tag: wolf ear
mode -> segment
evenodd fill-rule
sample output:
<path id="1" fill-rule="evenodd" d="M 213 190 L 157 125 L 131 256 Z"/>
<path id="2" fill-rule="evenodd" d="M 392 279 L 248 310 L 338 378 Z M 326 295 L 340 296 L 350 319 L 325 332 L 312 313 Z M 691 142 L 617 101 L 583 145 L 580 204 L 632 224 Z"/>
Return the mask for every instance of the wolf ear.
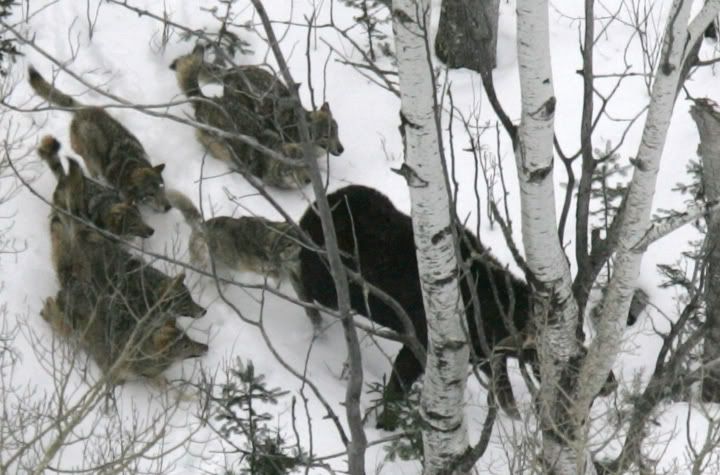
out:
<path id="1" fill-rule="evenodd" d="M 330 113 L 330 107 L 328 102 L 324 102 L 319 110 L 326 113 Z"/>
<path id="2" fill-rule="evenodd" d="M 164 162 L 163 164 L 160 164 L 152 168 L 157 172 L 160 173 L 164 170 L 165 166 Z"/>
<path id="3" fill-rule="evenodd" d="M 176 288 L 182 285 L 185 279 L 185 274 L 186 273 L 182 272 L 173 277 L 170 283 L 169 284 L 169 288 Z"/>
<path id="4" fill-rule="evenodd" d="M 163 292 L 169 297 L 176 294 L 177 290 L 181 288 L 185 277 L 184 272 L 171 278 L 168 282 L 167 280 Z"/>

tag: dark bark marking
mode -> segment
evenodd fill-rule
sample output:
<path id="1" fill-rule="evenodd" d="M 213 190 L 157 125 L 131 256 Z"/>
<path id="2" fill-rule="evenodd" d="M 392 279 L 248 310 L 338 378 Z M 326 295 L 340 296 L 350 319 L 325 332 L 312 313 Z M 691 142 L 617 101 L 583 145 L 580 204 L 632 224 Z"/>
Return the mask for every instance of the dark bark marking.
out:
<path id="1" fill-rule="evenodd" d="M 551 96 L 535 111 L 529 114 L 533 119 L 540 120 L 550 120 L 554 113 L 556 106 L 556 100 L 555 96 Z"/>
<path id="2" fill-rule="evenodd" d="M 552 97 L 548 99 L 544 105 L 544 118 L 548 119 L 552 117 L 554 113 L 556 106 L 556 100 L 555 96 L 552 96 Z"/>
<path id="3" fill-rule="evenodd" d="M 425 413 L 429 418 L 434 420 L 441 421 L 451 420 L 453 418 L 438 413 L 433 411 L 426 411 Z M 431 424 L 426 419 L 425 422 L 432 427 L 435 431 L 442 432 L 446 432 L 448 433 L 456 431 L 461 425 L 460 423 L 456 424 L 451 427 L 447 428 L 448 429 L 438 427 Z"/>
<path id="4" fill-rule="evenodd" d="M 639 170 L 645 172 L 649 171 L 649 167 L 647 162 L 640 159 L 634 158 L 630 158 L 630 163 Z"/>
<path id="5" fill-rule="evenodd" d="M 433 286 L 434 285 L 440 287 L 450 284 L 452 282 L 457 279 L 457 273 L 456 271 L 452 271 L 447 277 L 436 279 L 431 282 Z"/>
<path id="6" fill-rule="evenodd" d="M 420 177 L 414 169 L 407 165 L 408 164 L 403 163 L 399 169 L 391 169 L 391 171 L 403 177 L 406 181 L 409 187 L 419 188 L 423 188 L 428 186 L 428 182 Z"/>
<path id="7" fill-rule="evenodd" d="M 444 228 L 435 234 L 431 237 L 431 242 L 433 245 L 437 245 L 444 237 L 450 234 L 451 234 L 451 228 L 449 225 Z"/>
<path id="8" fill-rule="evenodd" d="M 411 121 L 406 117 L 402 111 L 400 111 L 400 112 L 401 127 L 410 126 L 408 127 L 418 130 L 416 129 L 421 129 L 421 126 Z"/>
<path id="9" fill-rule="evenodd" d="M 528 181 L 531 183 L 538 183 L 542 181 L 551 173 L 553 168 L 552 164 L 549 166 L 535 170 L 529 173 Z"/>

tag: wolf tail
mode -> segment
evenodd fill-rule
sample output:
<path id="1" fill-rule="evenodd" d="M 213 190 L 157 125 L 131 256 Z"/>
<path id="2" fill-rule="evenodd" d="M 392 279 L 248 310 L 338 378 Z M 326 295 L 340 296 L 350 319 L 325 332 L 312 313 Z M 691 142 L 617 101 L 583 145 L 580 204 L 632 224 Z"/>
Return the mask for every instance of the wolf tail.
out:
<path id="1" fill-rule="evenodd" d="M 203 225 L 202 216 L 196 207 L 188 197 L 180 191 L 174 190 L 166 190 L 166 196 L 171 205 L 179 210 L 190 227 L 195 231 L 202 231 Z"/>
<path id="2" fill-rule="evenodd" d="M 28 67 L 29 82 L 34 91 L 49 102 L 59 106 L 70 108 L 83 106 L 71 97 L 64 93 L 63 93 L 45 80 L 37 71 L 33 66 Z"/>
<path id="3" fill-rule="evenodd" d="M 50 168 L 57 180 L 60 180 L 65 177 L 65 171 L 63 167 L 58 153 L 61 147 L 61 145 L 57 139 L 50 135 L 45 135 L 42 139 L 37 149 L 37 153 L 41 158 Z"/>

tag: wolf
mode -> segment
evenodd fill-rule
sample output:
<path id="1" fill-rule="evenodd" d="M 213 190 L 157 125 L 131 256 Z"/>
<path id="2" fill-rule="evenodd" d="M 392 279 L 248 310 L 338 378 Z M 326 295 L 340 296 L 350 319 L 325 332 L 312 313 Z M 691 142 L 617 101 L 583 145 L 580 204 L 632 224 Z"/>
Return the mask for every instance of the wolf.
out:
<path id="1" fill-rule="evenodd" d="M 207 345 L 193 341 L 176 327 L 177 314 L 198 317 L 205 314 L 205 309 L 195 303 L 183 283 L 184 273 L 171 278 L 124 250 L 122 246 L 76 218 L 86 211 L 85 178 L 77 161 L 69 159 L 68 173 L 59 176 L 53 199 L 56 205 L 50 219 L 53 262 L 61 287 L 56 297 L 47 299 L 41 315 L 57 334 L 75 339 L 93 358 L 113 383 L 120 383 L 129 378 L 140 376 L 155 378 L 173 362 L 184 358 L 200 356 L 207 352 Z M 69 209 L 73 214 L 60 213 L 58 209 Z"/>
<path id="2" fill-rule="evenodd" d="M 92 232 L 77 234 L 74 248 L 55 250 L 67 265 L 61 276 L 61 288 L 56 297 L 47 299 L 41 316 L 47 321 L 55 333 L 63 337 L 74 337 L 116 384 L 138 376 L 154 378 L 175 361 L 186 358 L 200 356 L 207 352 L 207 345 L 191 340 L 175 326 L 176 315 L 202 316 L 206 310 L 194 303 L 183 283 L 183 274 L 171 279 L 148 266 L 142 268 L 146 271 L 151 268 L 150 278 L 124 274 L 125 269 L 114 267 L 115 274 L 109 275 L 108 263 L 126 262 L 127 254 L 119 259 L 108 259 L 108 252 L 97 252 L 99 247 L 107 251 L 108 241 Z M 65 230 L 64 224 L 54 215 L 52 225 L 56 229 L 60 226 Z M 61 242 L 67 244 L 68 238 L 61 235 Z M 53 243 L 57 242 L 54 232 Z"/>
<path id="3" fill-rule="evenodd" d="M 90 179 L 84 179 L 84 185 L 85 191 L 82 195 L 87 199 L 83 206 L 87 211 L 87 216 L 79 216 L 86 219 L 101 228 L 119 236 L 136 236 L 144 238 L 152 236 L 154 232 L 153 228 L 146 224 L 143 220 L 139 210 L 134 204 L 130 203 L 116 190 L 102 185 Z M 60 144 L 55 137 L 48 135 L 43 137 L 37 149 L 38 154 L 49 167 L 58 181 L 64 179 L 65 172 L 59 156 Z"/>
<path id="4" fill-rule="evenodd" d="M 71 144 L 74 151 L 83 158 L 89 171 L 93 177 L 103 177 L 133 203 L 145 203 L 157 211 L 166 212 L 171 208 L 164 195 L 164 182 L 161 174 L 165 165 L 152 166 L 143 147 L 137 138 L 125 127 L 101 108 L 84 105 L 60 91 L 44 79 L 31 65 L 28 70 L 30 85 L 37 94 L 49 102 L 65 108 L 72 109 L 73 117 L 70 127 Z"/>
<path id="5" fill-rule="evenodd" d="M 364 186 L 352 185 L 336 191 L 328 196 L 343 264 L 362 275 L 367 282 L 384 291 L 404 309 L 412 321 L 416 336 L 422 345 L 427 346 L 427 326 L 411 218 L 398 210 L 384 194 Z M 473 363 L 495 381 L 495 395 L 507 414 L 518 415 L 508 377 L 505 358 L 511 353 L 532 359 L 536 357 L 533 351 L 518 345 L 514 348 L 504 347 L 511 340 L 510 321 L 521 336 L 533 334 L 530 307 L 531 292 L 528 285 L 504 268 L 469 230 L 461 227 L 458 231 L 462 259 L 469 264 L 470 272 L 460 280 L 460 290 L 464 306 Z M 299 293 L 330 308 L 337 308 L 337 292 L 323 253 L 304 245 L 299 254 L 300 268 L 298 286 L 305 288 Z M 368 295 L 363 285 L 353 281 L 350 285 L 351 308 L 375 322 L 404 334 L 404 327 L 395 310 L 373 294 Z M 394 360 L 392 372 L 385 395 L 386 402 L 399 399 L 422 374 L 423 366 L 416 358 L 409 346 L 404 345 Z M 308 208 L 299 222 L 300 227 L 320 249 L 324 247 L 322 225 L 314 205 Z M 396 416 L 387 409 L 378 419 L 378 428 L 393 429 L 397 423 Z M 481 309 L 482 328 L 477 325 L 471 286 L 476 290 Z M 487 353 L 486 348 L 492 353 L 501 353 L 499 364 L 491 364 L 494 355 Z M 608 386 L 615 380 L 611 373 L 608 379 Z M 478 330 L 482 330 L 483 342 Z"/>
<path id="6" fill-rule="evenodd" d="M 61 286 L 66 287 L 79 283 L 87 287 L 119 294 L 136 313 L 155 311 L 198 318 L 206 314 L 207 310 L 195 302 L 189 289 L 184 283 L 185 277 L 184 273 L 171 277 L 121 248 L 90 228 L 71 229 L 56 214 L 51 217 L 51 233 L 53 266 Z"/>
<path id="7" fill-rule="evenodd" d="M 56 297 L 47 298 L 40 315 L 59 336 L 76 339 L 80 347 L 90 355 L 113 384 L 120 384 L 126 380 L 141 377 L 159 380 L 163 371 L 176 361 L 204 355 L 209 350 L 207 345 L 191 339 L 176 326 L 176 318 L 168 313 L 135 314 L 118 295 L 100 291 L 75 283 L 60 290 Z"/>
<path id="8" fill-rule="evenodd" d="M 204 48 L 199 45 L 189 54 L 180 57 L 173 61 L 170 68 L 174 70 L 181 90 L 192 101 L 197 121 L 231 133 L 241 133 L 255 138 L 259 144 L 296 161 L 297 165 L 276 160 L 254 147 L 236 139 L 222 137 L 203 129 L 197 129 L 196 136 L 213 156 L 255 176 L 268 185 L 280 188 L 298 188 L 310 182 L 310 174 L 301 161 L 303 148 L 298 137 L 290 137 L 268 119 L 273 112 L 263 111 L 263 105 L 255 100 L 250 100 L 251 96 L 234 93 L 232 86 L 225 87 L 223 96 L 210 98 L 203 94 L 199 85 L 199 77 L 209 77 L 208 66 L 204 60 Z M 343 149 L 337 137 L 337 127 L 327 106 L 322 110 L 310 115 L 311 144 L 318 147 L 326 147 L 331 153 L 339 155 Z"/>
<path id="9" fill-rule="evenodd" d="M 51 251 L 53 264 L 61 286 L 66 287 L 78 282 L 92 288 L 119 292 L 131 304 L 134 311 L 140 313 L 155 309 L 196 318 L 204 315 L 207 311 L 194 301 L 189 290 L 184 284 L 184 274 L 170 277 L 128 252 L 123 247 L 82 222 L 54 210 L 50 219 Z M 69 169 L 67 174 L 60 177 L 53 196 L 55 208 L 70 210 L 74 216 L 81 216 L 86 213 L 85 178 L 78 163 L 69 158 Z"/>
<path id="10" fill-rule="evenodd" d="M 150 311 L 156 308 L 161 311 L 175 315 L 188 316 L 196 319 L 203 316 L 208 312 L 205 308 L 195 302 L 189 289 L 184 283 L 185 276 L 182 272 L 173 277 L 169 276 L 138 258 L 133 258 L 127 261 L 135 268 L 131 270 L 125 270 L 123 287 L 128 301 L 136 311 Z"/>
<path id="11" fill-rule="evenodd" d="M 192 231 L 188 244 L 191 262 L 201 268 L 209 269 L 211 260 L 217 266 L 239 271 L 247 271 L 270 276 L 275 280 L 288 279 L 297 292 L 305 288 L 295 286 L 300 280 L 298 274 L 299 254 L 300 250 L 299 237 L 293 225 L 283 222 L 276 222 L 260 217 L 242 217 L 236 218 L 227 216 L 215 217 L 204 221 L 198 209 L 187 196 L 176 190 L 168 189 L 167 196 L 172 206 L 179 210 Z M 317 331 L 321 323 L 320 314 L 314 309 L 308 309 L 308 315 Z M 308 302 L 308 296 L 298 293 L 298 298 Z"/>
<path id="12" fill-rule="evenodd" d="M 261 117 L 266 127 L 275 129 L 280 135 L 284 143 L 300 143 L 299 117 L 293 103 L 291 90 L 274 74 L 258 66 L 252 65 L 240 65 L 227 68 L 220 68 L 205 62 L 207 71 L 200 76 L 209 82 L 218 82 L 222 84 L 224 97 L 233 97 Z M 341 155 L 345 150 L 339 138 L 337 123 L 334 119 L 328 102 L 324 102 L 318 111 L 302 109 L 300 113 L 304 115 L 308 125 L 311 143 L 320 148 L 320 152 L 327 152 L 335 156 Z M 298 89 L 300 84 L 294 84 L 293 88 Z"/>
<path id="13" fill-rule="evenodd" d="M 171 277 L 112 243 L 98 233 L 86 229 L 73 233 L 67 229 L 66 225 L 56 215 L 51 218 L 51 230 L 53 265 L 61 286 L 66 287 L 79 283 L 87 287 L 115 293 L 122 296 L 128 306 L 138 313 L 157 311 L 197 318 L 204 316 L 208 312 L 205 308 L 195 302 L 189 289 L 184 283 L 185 277 L 184 273 Z"/>

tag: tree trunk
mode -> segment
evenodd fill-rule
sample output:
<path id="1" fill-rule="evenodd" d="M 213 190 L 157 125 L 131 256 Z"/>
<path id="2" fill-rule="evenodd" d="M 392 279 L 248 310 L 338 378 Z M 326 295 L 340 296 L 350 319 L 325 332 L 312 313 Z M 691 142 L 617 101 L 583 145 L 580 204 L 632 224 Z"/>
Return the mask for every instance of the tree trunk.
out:
<path id="1" fill-rule="evenodd" d="M 533 288 L 533 319 L 536 325 L 538 350 L 542 382 L 539 401 L 539 416 L 543 437 L 543 459 L 550 473 L 565 474 L 585 473 L 583 467 L 587 460 L 586 456 L 578 457 L 573 444 L 578 434 L 571 425 L 573 370 L 582 354 L 576 338 L 578 308 L 572 292 L 570 270 L 557 234 L 553 174 L 553 129 L 555 105 L 549 45 L 548 5 L 546 0 L 519 0 L 517 5 L 518 21 L 517 41 L 522 103 L 522 113 L 515 155 L 520 184 L 523 240 L 528 265 L 534 276 Z"/>
<path id="2" fill-rule="evenodd" d="M 353 319 L 351 308 L 348 278 L 340 254 L 334 223 L 317 162 L 314 158 L 308 125 L 302 118 L 298 123 L 304 159 L 309 170 L 318 210 L 321 221 L 328 262 L 337 294 L 338 309 L 348 350 L 350 376 L 345 395 L 345 407 L 351 438 L 347 445 L 348 459 L 348 474 L 353 475 L 365 475 L 365 451 L 367 447 L 367 441 L 364 431 L 360 406 L 363 384 L 363 374 L 360 345 Z M 281 50 L 270 21 L 261 0 L 250 0 L 260 17 L 271 48 L 286 84 L 295 84 Z M 297 117 L 305 117 L 296 88 L 292 88 L 292 102 Z"/>
<path id="3" fill-rule="evenodd" d="M 664 35 L 660 62 L 655 75 L 649 108 L 639 150 L 633 163 L 635 167 L 628 192 L 621 206 L 622 212 L 612 275 L 602 302 L 602 318 L 595 323 L 596 334 L 582 367 L 578 384 L 576 417 L 585 417 L 594 396 L 600 388 L 618 353 L 641 262 L 647 243 L 644 238 L 651 227 L 650 216 L 658 172 L 679 82 L 684 79 L 684 65 L 690 50 L 720 7 L 720 0 L 711 0 L 705 4 L 692 23 L 688 26 L 691 3 L 683 0 L 675 0 L 670 9 Z"/>
<path id="4" fill-rule="evenodd" d="M 675 0 L 670 10 L 664 37 L 660 64 L 655 74 L 650 104 L 640 146 L 634 163 L 635 167 L 628 193 L 624 201 L 622 221 L 614 262 L 614 270 L 608 286 L 608 290 L 603 300 L 603 318 L 597 325 L 597 334 L 583 368 L 586 377 L 590 371 L 597 373 L 599 368 L 609 371 L 619 347 L 644 249 L 636 247 L 650 227 L 650 215 L 656 183 L 656 178 L 673 109 L 679 81 L 683 79 L 683 65 L 689 50 L 688 45 L 693 45 L 720 7 L 720 0 L 708 1 L 688 28 L 690 2 Z M 592 388 L 598 389 L 603 382 L 596 378 L 589 378 L 589 387 L 583 389 L 582 399 L 586 403 L 592 400 Z"/>
<path id="5" fill-rule="evenodd" d="M 707 228 L 705 242 L 705 256 L 707 267 L 705 278 L 706 329 L 702 362 L 707 363 L 720 358 L 720 295 L 717 291 L 720 287 L 720 216 L 715 212 L 707 218 Z M 703 166 L 702 181 L 704 196 L 707 201 L 720 201 L 720 111 L 713 102 L 701 99 L 695 101 L 690 112 L 697 125 L 700 137 L 700 142 L 697 154 L 701 157 Z M 707 402 L 720 402 L 720 367 L 714 365 L 704 373 L 702 384 L 702 399 Z"/>
<path id="6" fill-rule="evenodd" d="M 401 169 L 410 189 L 413 228 L 428 329 L 428 351 L 421 403 L 425 474 L 445 473 L 453 461 L 466 452 L 468 445 L 467 431 L 463 411 L 469 350 L 464 326 L 465 316 L 459 292 L 453 221 L 446 175 L 440 151 L 436 107 L 428 33 L 430 0 L 393 0 L 393 24 L 398 65 L 403 135 L 405 142 L 405 163 Z"/>
<path id="7" fill-rule="evenodd" d="M 498 30 L 499 0 L 443 0 L 437 34 L 435 40 L 435 52 L 437 57 L 450 68 L 467 68 L 482 73 L 488 73 L 496 67 L 497 34 Z"/>

